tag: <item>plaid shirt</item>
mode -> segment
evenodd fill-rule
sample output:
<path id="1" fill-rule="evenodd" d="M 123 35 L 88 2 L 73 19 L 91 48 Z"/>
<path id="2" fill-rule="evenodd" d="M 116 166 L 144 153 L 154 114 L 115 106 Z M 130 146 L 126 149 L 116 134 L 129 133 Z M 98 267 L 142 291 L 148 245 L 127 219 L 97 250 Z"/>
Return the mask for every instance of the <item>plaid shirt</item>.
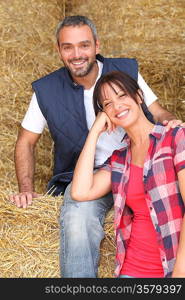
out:
<path id="1" fill-rule="evenodd" d="M 177 127 L 166 132 L 165 127 L 157 123 L 154 127 L 150 135 L 150 143 L 148 153 L 144 163 L 143 174 L 143 179 L 145 195 L 145 199 L 148 207 L 153 225 L 156 231 L 157 240 L 162 264 L 164 272 L 164 277 L 171 277 L 176 257 L 182 221 L 184 213 L 184 203 L 181 196 L 178 183 L 177 172 L 185 167 L 185 128 Z M 114 151 L 111 157 L 103 164 L 102 168 L 112 172 L 112 191 L 114 199 L 115 219 L 114 218 L 117 250 L 116 255 L 116 263 L 115 276 L 119 276 L 120 271 L 124 262 L 125 254 L 131 232 L 133 214 L 130 209 L 125 203 L 126 199 L 126 195 L 125 191 L 127 187 L 129 178 L 131 157 L 130 144 L 130 139 L 127 137 L 123 139 L 124 145 L 122 149 Z"/>

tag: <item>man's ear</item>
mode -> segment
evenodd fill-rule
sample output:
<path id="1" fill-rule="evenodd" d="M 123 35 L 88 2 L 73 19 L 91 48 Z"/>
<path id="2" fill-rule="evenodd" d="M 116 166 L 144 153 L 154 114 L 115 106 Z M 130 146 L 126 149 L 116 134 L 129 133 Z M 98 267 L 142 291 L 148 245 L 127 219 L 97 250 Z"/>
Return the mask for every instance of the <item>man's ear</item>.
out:
<path id="1" fill-rule="evenodd" d="M 58 41 L 55 45 L 55 47 L 57 51 L 60 58 L 61 59 L 60 47 L 58 43 Z"/>
<path id="2" fill-rule="evenodd" d="M 97 39 L 95 43 L 96 45 L 96 54 L 99 54 L 100 50 L 100 41 Z"/>

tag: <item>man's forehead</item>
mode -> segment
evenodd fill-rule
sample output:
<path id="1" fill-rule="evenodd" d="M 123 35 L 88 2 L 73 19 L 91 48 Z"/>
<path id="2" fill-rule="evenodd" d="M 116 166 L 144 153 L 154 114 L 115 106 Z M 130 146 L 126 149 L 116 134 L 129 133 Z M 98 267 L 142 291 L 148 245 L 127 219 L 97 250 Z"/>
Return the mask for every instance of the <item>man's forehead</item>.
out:
<path id="1" fill-rule="evenodd" d="M 65 41 L 68 42 L 73 43 L 73 41 L 77 41 L 77 40 L 81 41 L 85 40 L 89 40 L 93 39 L 93 35 L 91 30 L 89 26 L 87 25 L 80 25 L 76 26 L 66 26 L 61 29 L 59 34 L 59 38 L 61 41 Z"/>

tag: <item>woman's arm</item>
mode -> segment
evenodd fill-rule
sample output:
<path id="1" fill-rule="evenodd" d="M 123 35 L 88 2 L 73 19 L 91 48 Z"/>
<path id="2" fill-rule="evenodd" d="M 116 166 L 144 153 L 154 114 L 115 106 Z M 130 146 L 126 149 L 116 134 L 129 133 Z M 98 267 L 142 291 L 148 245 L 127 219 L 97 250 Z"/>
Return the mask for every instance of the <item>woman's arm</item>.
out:
<path id="1" fill-rule="evenodd" d="M 99 136 L 102 132 L 106 130 L 110 131 L 113 129 L 110 121 L 105 113 L 100 113 L 97 117 L 89 133 L 84 146 L 77 162 L 74 172 L 71 190 L 71 196 L 74 200 L 83 201 L 93 200 L 98 198 L 106 194 L 111 191 L 111 173 L 105 170 L 100 170 L 94 173 L 94 160 L 97 141 Z"/>
<path id="2" fill-rule="evenodd" d="M 172 275 L 173 278 L 178 277 L 185 278 L 185 215 L 183 218 L 181 230 L 180 235 L 179 245 L 178 248 L 176 260 L 174 268 Z M 185 205 L 185 169 L 182 169 L 182 170 L 178 172 L 178 178 L 180 190 L 184 203 Z"/>

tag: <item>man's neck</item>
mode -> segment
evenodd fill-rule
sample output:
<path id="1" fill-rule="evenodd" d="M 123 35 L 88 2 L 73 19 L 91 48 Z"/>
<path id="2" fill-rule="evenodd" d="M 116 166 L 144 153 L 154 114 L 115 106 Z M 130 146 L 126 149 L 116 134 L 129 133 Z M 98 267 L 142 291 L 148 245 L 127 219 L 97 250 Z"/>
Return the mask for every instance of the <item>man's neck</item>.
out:
<path id="1" fill-rule="evenodd" d="M 85 90 L 86 89 L 90 89 L 95 83 L 98 75 L 99 69 L 97 62 L 93 65 L 93 67 L 89 74 L 83 77 L 73 77 L 73 80 L 78 84 L 83 86 Z"/>

